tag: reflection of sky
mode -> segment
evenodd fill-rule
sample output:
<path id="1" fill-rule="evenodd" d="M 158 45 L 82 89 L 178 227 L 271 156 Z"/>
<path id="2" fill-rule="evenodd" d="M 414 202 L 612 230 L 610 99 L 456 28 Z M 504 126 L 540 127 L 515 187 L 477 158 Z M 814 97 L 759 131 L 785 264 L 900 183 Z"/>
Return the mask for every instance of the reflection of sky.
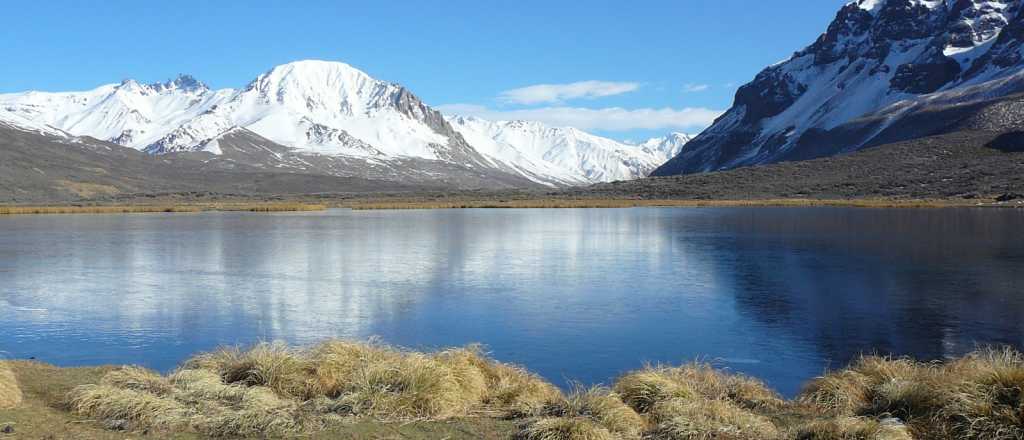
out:
<path id="1" fill-rule="evenodd" d="M 166 370 L 191 353 L 223 344 L 245 344 L 262 339 L 284 339 L 301 345 L 330 337 L 365 338 L 376 335 L 391 343 L 422 349 L 483 342 L 502 360 L 521 363 L 555 381 L 605 382 L 648 361 L 678 362 L 698 357 L 724 360 L 724 366 L 764 377 L 788 393 L 829 364 L 872 349 L 937 357 L 963 352 L 978 342 L 1021 343 L 1023 243 L 1019 232 L 1024 215 L 1010 211 L 809 210 L 759 209 L 500 210 L 389 211 L 263 214 L 225 213 L 107 216 L 0 217 L 0 355 L 35 357 L 58 364 L 139 363 Z"/>

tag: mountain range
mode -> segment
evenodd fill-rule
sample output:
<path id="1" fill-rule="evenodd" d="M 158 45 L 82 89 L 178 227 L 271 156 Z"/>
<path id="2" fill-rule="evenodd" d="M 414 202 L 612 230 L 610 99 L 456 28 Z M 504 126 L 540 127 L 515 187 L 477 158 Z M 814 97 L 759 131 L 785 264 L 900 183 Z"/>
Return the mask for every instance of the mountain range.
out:
<path id="1" fill-rule="evenodd" d="M 1022 129 L 1024 110 L 1014 97 L 1024 91 L 1024 16 L 1020 0 L 858 0 L 846 4 L 823 34 L 815 42 L 784 61 L 764 69 L 751 82 L 739 88 L 732 107 L 686 146 L 685 150 L 652 174 L 658 176 L 726 170 L 740 167 L 831 156 L 912 139 L 970 130 L 1009 131 Z"/>
<path id="2" fill-rule="evenodd" d="M 378 80 L 355 68 L 340 62 L 300 61 L 274 67 L 240 89 L 213 90 L 192 76 L 184 75 L 165 83 L 142 84 L 131 79 L 82 92 L 47 93 L 34 91 L 0 95 L 0 119 L 13 126 L 56 137 L 88 137 L 141 151 L 153 156 L 188 155 L 228 166 L 240 164 L 266 170 L 382 180 L 410 184 L 432 184 L 462 188 L 494 187 L 565 186 L 643 177 L 680 151 L 689 137 L 680 133 L 634 146 L 577 130 L 521 121 L 492 121 L 454 116 L 447 118 L 400 85 Z"/>
<path id="3" fill-rule="evenodd" d="M 902 161 L 923 145 L 935 146 L 951 139 L 1001 142 L 1000 151 L 1019 151 L 1024 129 L 1024 0 L 855 0 L 844 5 L 821 37 L 782 62 L 769 66 L 737 90 L 732 107 L 695 138 L 680 132 L 638 143 L 621 142 L 567 127 L 553 127 L 530 121 L 496 121 L 439 113 L 403 86 L 382 81 L 342 62 L 300 61 L 274 67 L 239 89 L 214 90 L 189 75 L 153 85 L 127 80 L 81 92 L 25 92 L 0 95 L 0 200 L 43 199 L 160 191 L 202 191 L 252 193 L 302 193 L 376 190 L 562 188 L 663 176 L 715 172 L 783 162 L 804 161 L 900 144 Z M 933 173 L 958 170 L 957 164 L 938 161 L 929 166 Z M 879 186 L 884 193 L 910 185 L 897 179 Z M 1003 190 L 1017 186 L 995 182 L 985 188 Z M 654 185 L 667 194 L 676 194 L 664 181 Z M 951 194 L 974 193 L 961 184 Z M 757 172 L 728 174 L 737 180 Z M 857 160 L 859 173 L 872 168 Z M 867 158 L 897 157 L 878 153 Z"/>

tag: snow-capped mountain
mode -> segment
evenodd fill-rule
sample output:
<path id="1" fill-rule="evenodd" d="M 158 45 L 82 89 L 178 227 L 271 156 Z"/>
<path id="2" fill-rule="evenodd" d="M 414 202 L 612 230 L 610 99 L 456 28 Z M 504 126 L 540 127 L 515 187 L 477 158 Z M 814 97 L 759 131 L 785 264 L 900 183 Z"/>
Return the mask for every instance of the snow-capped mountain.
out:
<path id="1" fill-rule="evenodd" d="M 377 80 L 347 64 L 318 61 L 302 61 L 276 67 L 258 77 L 245 88 L 234 93 L 211 109 L 186 122 L 146 147 L 149 152 L 157 153 L 200 150 L 205 142 L 235 127 L 245 128 L 279 144 L 314 153 L 366 157 L 413 157 L 438 161 L 459 152 L 458 139 L 450 139 L 453 134 L 441 116 L 401 86 Z"/>
<path id="2" fill-rule="evenodd" d="M 143 84 L 129 80 L 83 92 L 52 93 L 30 92 L 0 95 L 0 120 L 42 132 L 93 137 L 157 155 L 173 153 L 205 153 L 221 156 L 227 144 L 234 155 L 264 158 L 264 166 L 303 171 L 317 170 L 368 178 L 418 175 L 417 179 L 452 180 L 451 171 L 481 183 L 483 174 L 513 186 L 520 184 L 570 185 L 641 177 L 671 157 L 678 143 L 631 146 L 568 128 L 549 128 L 536 123 L 486 121 L 464 118 L 446 119 L 404 87 L 376 79 L 344 62 L 300 61 L 275 67 L 239 89 L 213 90 L 187 74 L 165 83 Z M 274 150 L 275 156 L 259 153 Z"/>
<path id="3" fill-rule="evenodd" d="M 167 83 L 141 84 L 133 80 L 126 80 L 118 84 L 105 85 L 89 91 L 60 93 L 30 92 L 0 95 L 0 110 L 6 113 L 11 120 L 17 118 L 23 122 L 40 128 L 48 127 L 78 136 L 89 136 L 140 149 L 159 139 L 171 130 L 209 110 L 232 94 L 233 90 L 212 91 L 204 84 L 187 75 L 183 75 Z"/>
<path id="4" fill-rule="evenodd" d="M 551 127 L 539 122 L 521 121 L 490 121 L 473 117 L 453 116 L 448 119 L 457 131 L 472 145 L 485 156 L 518 169 L 525 175 L 538 176 L 552 176 L 571 184 L 580 184 L 634 179 L 643 177 L 678 153 L 689 139 L 688 135 L 676 133 L 664 138 L 658 138 L 636 145 L 621 142 L 587 133 L 574 128 L 564 127 Z"/>
<path id="5" fill-rule="evenodd" d="M 683 149 L 693 138 L 691 135 L 682 133 L 674 132 L 664 137 L 652 138 L 642 143 L 638 144 L 644 151 L 661 158 L 665 158 L 662 162 L 678 155 Z"/>
<path id="6" fill-rule="evenodd" d="M 664 175 L 710 171 L 743 166 L 832 155 L 949 130 L 970 116 L 964 106 L 1024 91 L 1024 49 L 1021 44 L 1024 28 L 1021 0 L 859 0 L 845 4 L 825 33 L 814 42 L 785 61 L 767 68 L 738 90 L 733 107 L 690 143 L 684 151 L 652 174 Z"/>

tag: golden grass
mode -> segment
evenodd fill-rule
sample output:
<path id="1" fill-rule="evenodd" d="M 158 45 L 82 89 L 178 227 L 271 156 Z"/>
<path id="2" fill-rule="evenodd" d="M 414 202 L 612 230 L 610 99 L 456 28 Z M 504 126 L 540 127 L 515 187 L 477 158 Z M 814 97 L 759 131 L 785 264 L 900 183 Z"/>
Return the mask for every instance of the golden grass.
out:
<path id="1" fill-rule="evenodd" d="M 722 400 L 698 400 L 674 399 L 657 403 L 651 410 L 651 417 L 657 424 L 644 438 L 652 440 L 710 440 L 719 439 L 742 440 L 772 440 L 781 438 L 781 433 L 771 420 L 741 407 L 731 402 Z"/>
<path id="2" fill-rule="evenodd" d="M 591 419 L 583 417 L 566 418 L 562 417 L 542 418 L 527 424 L 518 432 L 515 438 L 521 440 L 617 440 L 620 439 L 607 429 L 600 426 Z"/>
<path id="3" fill-rule="evenodd" d="M 56 183 L 57 188 L 74 194 L 79 197 L 87 198 L 102 195 L 113 195 L 121 192 L 118 188 L 113 186 L 93 183 L 77 182 L 66 180 L 57 180 Z"/>
<path id="4" fill-rule="evenodd" d="M 771 420 L 755 411 L 768 412 L 782 407 L 785 403 L 779 396 L 759 381 L 742 375 L 725 373 L 715 369 L 708 364 L 696 362 L 677 367 L 651 366 L 622 376 L 616 383 L 614 389 L 627 404 L 646 417 L 650 428 L 643 438 L 657 440 L 705 440 L 725 438 L 734 440 L 761 439 L 767 440 L 780 438 L 780 431 Z"/>
<path id="5" fill-rule="evenodd" d="M 105 375 L 101 380 L 101 384 L 123 389 L 152 393 L 158 396 L 163 396 L 169 394 L 173 389 L 170 381 L 157 373 L 140 367 L 133 366 L 129 366 L 111 372 Z"/>
<path id="6" fill-rule="evenodd" d="M 930 439 L 954 438 L 967 439 L 1018 440 L 1024 437 L 1024 355 L 1009 349 L 989 349 L 978 351 L 958 360 L 944 364 L 920 363 L 907 359 L 864 357 L 845 370 L 827 375 L 812 382 L 800 397 L 800 401 L 839 416 L 894 417 L 904 421 L 917 438 Z"/>
<path id="7" fill-rule="evenodd" d="M 746 409 L 774 408 L 782 405 L 783 401 L 777 394 L 759 381 L 742 375 L 725 373 L 715 369 L 709 364 L 697 362 L 678 367 L 658 366 L 648 366 L 641 370 L 626 374 L 617 381 L 615 389 L 622 397 L 625 402 L 639 412 L 644 413 L 660 402 L 673 399 L 694 400 L 726 400 Z"/>
<path id="8" fill-rule="evenodd" d="M 165 430 L 150 429 L 148 436 L 141 432 L 144 428 L 132 423 L 126 423 L 128 431 L 112 430 L 106 421 L 69 412 L 66 397 L 71 390 L 85 384 L 99 384 L 104 376 L 119 367 L 89 367 L 61 368 L 32 361 L 10 361 L 6 363 L 17 377 L 24 399 L 19 407 L 0 410 L 0 428 L 11 425 L 16 432 L 5 435 L 0 433 L 1 439 L 127 440 L 131 439 L 192 440 L 208 439 L 216 435 L 201 433 L 197 428 L 187 427 Z M 310 401 L 296 411 L 294 420 L 302 427 L 291 428 L 296 431 L 278 435 L 252 434 L 248 438 L 290 438 L 343 440 L 381 439 L 433 440 L 438 439 L 467 440 L 511 438 L 517 428 L 516 420 L 479 416 L 439 421 L 380 421 L 369 418 L 345 418 L 324 413 L 327 408 L 318 408 Z M 194 379 L 206 380 L 212 374 L 215 383 L 222 383 L 218 375 L 204 371 L 199 374 L 171 375 L 182 381 Z M 205 430 L 225 425 L 228 429 L 237 429 L 241 424 L 230 424 L 228 420 L 213 419 L 198 427 Z M 219 414 L 219 398 L 203 398 L 215 412 L 211 416 Z M 249 417 L 235 420 L 251 420 L 257 413 L 250 410 Z M 241 402 L 241 395 L 232 396 L 230 402 Z M 231 386 L 243 391 L 245 387 Z"/>
<path id="9" fill-rule="evenodd" d="M 578 387 L 572 394 L 549 404 L 542 411 L 542 415 L 546 418 L 560 418 L 572 420 L 584 420 L 609 432 L 622 439 L 639 439 L 646 427 L 646 422 L 644 418 L 623 402 L 619 396 L 609 389 L 598 387 L 587 389 Z"/>
<path id="10" fill-rule="evenodd" d="M 106 205 L 84 206 L 0 206 L 0 215 L 66 214 L 116 214 L 139 213 L 189 213 L 210 211 L 280 212 L 313 211 L 324 211 L 327 206 L 314 204 L 280 203 L 268 203 L 264 204 L 195 204 L 173 205 L 140 205 L 120 206 Z"/>
<path id="11" fill-rule="evenodd" d="M 801 401 L 834 415 L 853 415 L 869 401 L 870 381 L 869 377 L 857 371 L 851 369 L 829 374 L 815 379 L 806 385 L 803 392 L 799 398 Z"/>
<path id="12" fill-rule="evenodd" d="M 431 353 L 417 353 L 374 343 L 358 343 L 338 340 L 325 342 L 312 348 L 293 348 L 281 343 L 260 343 L 248 349 L 226 348 L 195 356 L 184 363 L 179 370 L 166 377 L 133 366 L 107 373 L 98 384 L 78 387 L 69 394 L 69 407 L 78 414 L 101 420 L 126 420 L 139 429 L 187 429 L 211 436 L 249 436 L 280 435 L 319 429 L 331 420 L 342 417 L 369 417 L 379 420 L 443 420 L 480 414 L 521 414 L 540 409 L 561 396 L 556 388 L 519 368 L 496 362 L 486 357 L 477 346 Z"/>
<path id="13" fill-rule="evenodd" d="M 23 401 L 23 396 L 16 377 L 4 361 L 0 361 L 0 409 L 11 408 L 18 406 Z"/>
<path id="14" fill-rule="evenodd" d="M 265 386 L 283 395 L 301 395 L 304 387 L 304 373 L 307 368 L 307 362 L 299 352 L 282 343 L 263 343 L 244 351 L 236 347 L 225 348 L 209 353 L 199 355 L 185 362 L 185 369 L 192 369 L 216 372 L 225 383 L 246 386 L 246 387 Z"/>
<path id="15" fill-rule="evenodd" d="M 685 200 L 669 199 L 657 200 L 635 199 L 607 199 L 593 198 L 571 199 L 554 198 L 546 199 L 473 200 L 469 199 L 432 200 L 359 200 L 340 203 L 339 206 L 359 210 L 392 210 L 506 208 L 623 208 L 646 207 L 792 207 L 819 206 L 879 208 L 936 208 L 956 206 L 971 206 L 975 204 L 958 200 L 906 199 L 770 199 L 748 200 Z"/>
<path id="16" fill-rule="evenodd" d="M 905 426 L 882 423 L 874 419 L 857 417 L 841 417 L 833 419 L 813 422 L 800 427 L 795 435 L 796 440 L 914 440 Z"/>
<path id="17" fill-rule="evenodd" d="M 147 392 L 101 384 L 99 385 L 84 385 L 73 390 L 69 397 L 69 405 L 75 412 L 99 419 L 110 421 L 125 421 L 149 428 L 170 429 L 182 427 L 186 421 L 187 408 L 175 400 L 157 396 Z"/>
<path id="18" fill-rule="evenodd" d="M 524 369 L 491 360 L 475 345 L 425 354 L 380 344 L 332 340 L 305 349 L 277 343 L 262 343 L 247 349 L 226 348 L 193 357 L 167 377 L 135 366 L 109 371 L 95 383 L 74 388 L 67 396 L 67 407 L 80 416 L 103 422 L 122 420 L 131 428 L 193 433 L 214 437 L 251 437 L 286 436 L 317 432 L 337 421 L 372 420 L 384 422 L 438 421 L 471 418 L 512 418 L 518 420 L 518 430 L 507 434 L 520 439 L 773 440 L 927 440 L 952 439 L 1021 440 L 1024 434 L 1024 355 L 1012 350 L 983 350 L 946 363 L 922 363 L 903 358 L 863 357 L 849 367 L 814 380 L 796 400 L 786 401 L 755 379 L 718 370 L 703 362 L 676 366 L 651 366 L 623 375 L 611 387 L 579 388 L 567 395 Z"/>

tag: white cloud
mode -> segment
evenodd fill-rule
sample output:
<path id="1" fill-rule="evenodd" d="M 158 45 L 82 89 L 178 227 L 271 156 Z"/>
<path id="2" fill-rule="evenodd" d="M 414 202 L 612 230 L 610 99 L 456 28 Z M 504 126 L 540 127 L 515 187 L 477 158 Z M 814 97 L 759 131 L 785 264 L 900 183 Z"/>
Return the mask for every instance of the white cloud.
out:
<path id="1" fill-rule="evenodd" d="M 509 103 L 528 105 L 546 103 L 559 103 L 573 99 L 592 99 L 628 93 L 636 90 L 641 86 L 637 83 L 628 82 L 582 81 L 566 84 L 544 84 L 536 85 L 504 91 L 499 96 L 500 100 Z"/>
<path id="2" fill-rule="evenodd" d="M 497 110 L 478 105 L 468 104 L 437 105 L 439 110 L 448 115 L 473 116 L 491 120 L 525 120 L 542 122 L 549 125 L 573 127 L 583 130 L 626 131 L 641 129 L 657 130 L 662 129 L 701 129 L 710 125 L 714 119 L 721 115 L 722 111 L 704 108 L 685 108 L 681 109 L 665 108 L 652 108 L 626 109 L 617 107 L 593 109 L 561 106 L 514 110 Z"/>
<path id="3" fill-rule="evenodd" d="M 693 93 L 706 91 L 710 89 L 710 85 L 706 84 L 700 84 L 688 83 L 683 86 L 684 93 Z"/>

